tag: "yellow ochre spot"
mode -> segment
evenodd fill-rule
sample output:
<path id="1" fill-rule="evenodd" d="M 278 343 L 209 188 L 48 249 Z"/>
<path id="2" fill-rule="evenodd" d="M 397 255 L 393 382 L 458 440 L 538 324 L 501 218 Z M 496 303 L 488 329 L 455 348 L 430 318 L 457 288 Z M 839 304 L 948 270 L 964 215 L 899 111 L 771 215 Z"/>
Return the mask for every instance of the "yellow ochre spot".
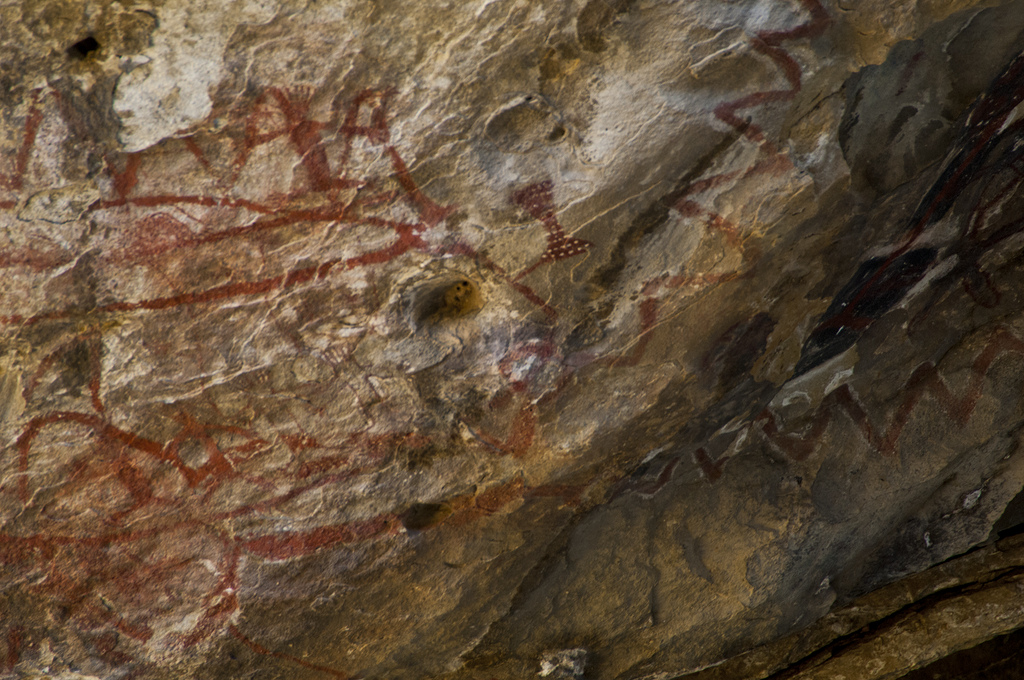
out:
<path id="1" fill-rule="evenodd" d="M 468 314 L 479 309 L 483 305 L 478 286 L 469 279 L 458 279 L 445 290 L 441 304 L 436 315 L 440 318 L 457 318 Z"/>

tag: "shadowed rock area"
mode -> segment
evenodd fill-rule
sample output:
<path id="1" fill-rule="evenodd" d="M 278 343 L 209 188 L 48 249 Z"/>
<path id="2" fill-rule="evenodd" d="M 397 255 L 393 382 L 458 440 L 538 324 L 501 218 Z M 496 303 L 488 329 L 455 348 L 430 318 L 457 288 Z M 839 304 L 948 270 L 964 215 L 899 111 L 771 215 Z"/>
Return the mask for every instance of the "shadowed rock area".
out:
<path id="1" fill-rule="evenodd" d="M 1017 677 L 1024 591 L 1024 402 L 1024 1 L 630 0 L 415 2 L 333 0 L 0 0 L 0 524 L 0 677 L 73 679 L 252 678 L 703 680 L 939 678 L 964 666 Z"/>

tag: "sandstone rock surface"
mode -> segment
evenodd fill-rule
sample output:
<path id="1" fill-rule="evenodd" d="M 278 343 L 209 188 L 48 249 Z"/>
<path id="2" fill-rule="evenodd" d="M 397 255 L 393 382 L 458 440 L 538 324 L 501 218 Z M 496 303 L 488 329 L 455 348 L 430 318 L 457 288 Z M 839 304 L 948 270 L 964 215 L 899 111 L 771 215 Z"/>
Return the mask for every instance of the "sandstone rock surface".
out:
<path id="1" fill-rule="evenodd" d="M 669 678 L 698 671 L 802 629 L 877 588 L 966 552 L 1012 524 L 1006 509 L 1023 487 L 1024 284 L 1024 2 L 820 0 L 361 2 L 353 0 L 0 0 L 0 212 L 0 672 L 14 677 L 121 678 Z M 991 636 L 1013 628 L 1006 612 Z"/>

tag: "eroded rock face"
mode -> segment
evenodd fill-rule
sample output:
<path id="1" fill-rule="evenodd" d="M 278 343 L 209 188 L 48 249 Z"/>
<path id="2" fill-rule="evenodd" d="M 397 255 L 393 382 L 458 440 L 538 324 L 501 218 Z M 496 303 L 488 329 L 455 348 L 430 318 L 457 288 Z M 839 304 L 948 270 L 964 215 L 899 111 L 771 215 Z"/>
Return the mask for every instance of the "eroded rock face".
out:
<path id="1" fill-rule="evenodd" d="M 1024 4 L 782 2 L 375 3 L 301 1 L 25 2 L 0 5 L 1 43 L 15 55 L 0 66 L 0 267 L 0 436 L 0 549 L 5 673 L 75 677 L 358 677 L 377 678 L 665 677 L 698 669 L 807 625 L 845 600 L 981 543 L 1024 483 L 1018 444 L 1024 371 L 1021 253 Z"/>

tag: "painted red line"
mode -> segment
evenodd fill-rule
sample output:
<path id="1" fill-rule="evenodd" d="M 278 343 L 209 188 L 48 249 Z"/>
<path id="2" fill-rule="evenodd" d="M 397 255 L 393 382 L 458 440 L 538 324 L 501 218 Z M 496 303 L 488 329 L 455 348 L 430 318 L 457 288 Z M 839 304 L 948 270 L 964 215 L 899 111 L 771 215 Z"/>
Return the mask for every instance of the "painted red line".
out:
<path id="1" fill-rule="evenodd" d="M 88 608 L 94 615 L 108 623 L 126 635 L 140 641 L 145 642 L 149 640 L 153 635 L 152 629 L 147 625 L 133 623 L 98 605 L 88 604 Z"/>
<path id="2" fill-rule="evenodd" d="M 349 522 L 344 524 L 322 527 L 308 531 L 283 533 L 263 536 L 241 541 L 242 548 L 253 554 L 266 559 L 283 560 L 312 553 L 321 549 L 369 539 L 378 536 L 397 532 L 399 525 L 397 516 L 392 513 L 384 513 L 368 520 Z"/>
<path id="3" fill-rule="evenodd" d="M 32 106 L 26 120 L 23 143 L 16 157 L 14 177 L 10 179 L 9 186 L 14 190 L 20 190 L 23 185 L 23 179 L 26 172 L 31 150 L 34 144 L 43 115 L 38 106 L 40 91 L 35 89 L 32 94 Z"/>
<path id="4" fill-rule="evenodd" d="M 29 455 L 32 443 L 43 427 L 49 424 L 61 422 L 73 422 L 86 426 L 107 439 L 111 439 L 164 460 L 168 460 L 164 447 L 156 442 L 115 427 L 97 416 L 75 412 L 56 412 L 31 419 L 15 444 L 19 454 L 19 493 L 22 501 L 27 503 L 29 499 L 27 474 Z"/>
<path id="5" fill-rule="evenodd" d="M 142 161 L 142 157 L 141 152 L 136 152 L 125 155 L 125 166 L 123 171 L 117 171 L 112 160 L 106 158 L 106 164 L 113 180 L 114 194 L 123 199 L 128 195 L 136 185 L 138 181 L 137 174 Z"/>
<path id="6" fill-rule="evenodd" d="M 195 156 L 197 160 L 207 171 L 211 171 L 211 166 L 204 153 L 195 141 L 192 135 L 183 139 L 186 148 Z"/>
<path id="7" fill-rule="evenodd" d="M 816 450 L 827 428 L 839 413 L 843 413 L 857 426 L 865 440 L 875 451 L 886 457 L 894 457 L 898 450 L 898 441 L 918 403 L 924 396 L 931 396 L 951 421 L 961 427 L 969 421 L 984 389 L 984 382 L 994 362 L 1005 354 L 1024 355 L 1024 342 L 1004 328 L 995 330 L 984 348 L 975 359 L 968 384 L 959 396 L 951 390 L 931 362 L 922 363 L 914 370 L 901 391 L 905 397 L 885 426 L 876 429 L 864 408 L 847 385 L 839 387 L 824 399 L 812 417 L 809 432 L 804 436 L 780 431 L 776 416 L 767 409 L 760 417 L 762 430 L 768 441 L 794 460 L 804 460 Z"/>
<path id="8" fill-rule="evenodd" d="M 606 360 L 609 366 L 616 367 L 636 366 L 641 360 L 652 337 L 652 333 L 656 326 L 658 315 L 658 299 L 653 297 L 646 297 L 639 303 L 640 332 L 633 350 L 631 354 L 610 357 Z"/>
<path id="9" fill-rule="evenodd" d="M 404 161 L 393 146 L 387 145 L 385 149 L 397 174 L 396 178 L 399 184 L 419 207 L 421 212 L 421 218 L 428 227 L 436 226 L 454 212 L 456 206 L 441 206 L 433 202 L 422 193 L 417 184 L 413 181 L 410 173 Z"/>
<path id="10" fill-rule="evenodd" d="M 88 311 L 94 313 L 125 312 L 143 310 L 161 310 L 186 305 L 200 304 L 242 296 L 257 295 L 292 285 L 298 282 L 310 280 L 306 273 L 307 269 L 315 275 L 317 267 L 310 267 L 303 270 L 295 270 L 287 274 L 260 280 L 227 284 L 202 291 L 133 302 L 118 302 L 100 306 Z M 69 308 L 62 310 L 43 313 L 26 318 L 16 315 L 0 317 L 0 323 L 9 325 L 14 324 L 33 325 L 42 321 L 63 319 L 81 315 L 83 310 Z"/>
<path id="11" fill-rule="evenodd" d="M 780 47 L 783 42 L 796 39 L 814 37 L 821 34 L 831 24 L 831 18 L 818 0 L 801 0 L 801 3 L 811 16 L 809 21 L 790 30 L 761 32 L 750 42 L 753 47 L 773 60 L 780 69 L 790 86 L 788 90 L 774 90 L 757 92 L 716 107 L 715 112 L 716 117 L 738 130 L 742 130 L 747 137 L 758 142 L 763 141 L 763 132 L 759 127 L 741 119 L 736 115 L 738 111 L 767 103 L 792 99 L 801 89 L 801 73 L 799 65 L 788 52 Z"/>

